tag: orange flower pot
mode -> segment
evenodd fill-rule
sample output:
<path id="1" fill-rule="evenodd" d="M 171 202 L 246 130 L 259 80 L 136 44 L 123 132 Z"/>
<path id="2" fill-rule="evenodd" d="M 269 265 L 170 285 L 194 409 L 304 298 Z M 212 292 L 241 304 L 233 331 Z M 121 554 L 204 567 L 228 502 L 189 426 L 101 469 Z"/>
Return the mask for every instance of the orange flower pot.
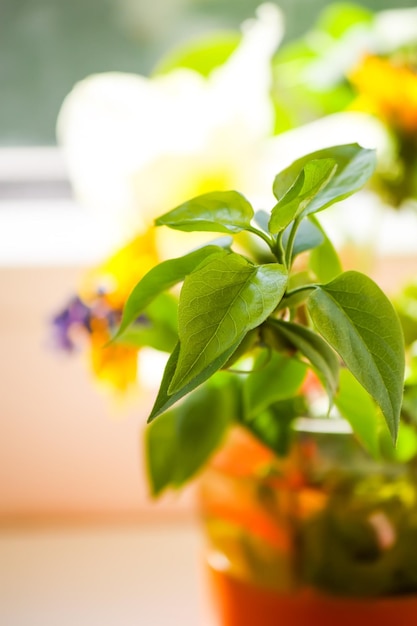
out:
<path id="1" fill-rule="evenodd" d="M 201 505 L 207 540 L 209 577 L 221 626 L 346 626 L 364 626 L 374 622 L 381 626 L 417 624 L 417 474 L 413 464 L 401 465 L 377 462 L 368 458 L 350 434 L 338 427 L 334 433 L 297 431 L 287 457 L 280 459 L 241 430 L 236 430 L 221 452 L 217 455 L 202 480 Z"/>
<path id="2" fill-rule="evenodd" d="M 252 626 L 256 624 L 264 626 L 358 626 L 362 624 L 384 626 L 409 626 L 417 623 L 417 596 L 382 599 L 359 599 L 327 596 L 308 589 L 290 594 L 282 594 L 246 583 L 223 572 L 210 568 L 210 579 L 215 596 L 218 611 L 222 626 Z"/>

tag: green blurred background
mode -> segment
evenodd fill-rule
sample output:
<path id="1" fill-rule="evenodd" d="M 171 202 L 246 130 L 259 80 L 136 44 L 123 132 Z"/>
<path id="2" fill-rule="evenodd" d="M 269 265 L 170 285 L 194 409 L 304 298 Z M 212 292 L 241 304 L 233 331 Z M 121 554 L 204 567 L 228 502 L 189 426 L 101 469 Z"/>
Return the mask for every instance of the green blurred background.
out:
<path id="1" fill-rule="evenodd" d="M 242 20 L 252 16 L 261 0 L 6 0 L 0 0 L 0 145 L 50 145 L 55 143 L 55 122 L 61 102 L 75 82 L 92 73 L 106 71 L 150 72 L 160 57 L 177 45 L 201 34 L 221 29 L 237 29 Z M 274 3 L 283 8 L 286 18 L 286 40 L 292 39 L 303 33 L 311 26 L 322 9 L 334 3 L 324 0 L 280 0 Z M 377 10 L 415 6 L 415 0 L 402 0 L 400 5 L 394 0 L 365 0 L 356 4 Z"/>

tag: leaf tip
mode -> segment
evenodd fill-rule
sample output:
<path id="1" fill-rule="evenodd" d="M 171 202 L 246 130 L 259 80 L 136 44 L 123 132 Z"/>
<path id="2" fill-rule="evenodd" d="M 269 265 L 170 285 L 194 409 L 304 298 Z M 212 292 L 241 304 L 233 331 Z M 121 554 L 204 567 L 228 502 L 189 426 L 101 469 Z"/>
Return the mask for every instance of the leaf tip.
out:
<path id="1" fill-rule="evenodd" d="M 162 411 L 161 410 L 157 408 L 156 404 L 155 404 L 152 409 L 146 421 L 147 424 L 151 424 L 155 419 L 157 417 L 161 414 Z"/>

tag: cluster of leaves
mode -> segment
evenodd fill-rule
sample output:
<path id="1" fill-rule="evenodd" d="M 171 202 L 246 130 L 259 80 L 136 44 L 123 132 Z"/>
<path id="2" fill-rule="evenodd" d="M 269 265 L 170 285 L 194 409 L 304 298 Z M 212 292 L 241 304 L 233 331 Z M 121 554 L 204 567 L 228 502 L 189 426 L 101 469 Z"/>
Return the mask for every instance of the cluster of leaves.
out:
<path id="1" fill-rule="evenodd" d="M 354 193 L 365 184 L 375 168 L 375 153 L 353 144 L 328 148 L 303 157 L 276 176 L 272 188 L 277 201 L 270 213 L 254 211 L 249 202 L 237 191 L 208 193 L 188 201 L 159 218 L 156 224 L 183 231 L 210 231 L 229 235 L 223 239 L 197 249 L 181 257 L 162 262 L 147 273 L 133 290 L 127 302 L 115 341 L 122 341 L 132 324 L 161 293 L 182 282 L 178 305 L 178 341 L 168 360 L 147 431 L 148 460 L 152 490 L 156 494 L 167 486 L 180 486 L 199 470 L 219 444 L 228 426 L 237 420 L 278 453 L 284 450 L 290 421 L 308 410 L 301 388 L 308 369 L 312 368 L 326 391 L 331 405 L 338 397 L 340 367 L 342 362 L 366 396 L 373 398 L 385 418 L 392 440 L 397 437 L 404 378 L 404 348 L 401 328 L 393 306 L 375 283 L 363 273 L 342 271 L 336 252 L 314 214 Z M 260 257 L 234 251 L 233 242 L 242 245 L 242 240 L 259 241 Z M 371 430 L 354 423 L 357 412 L 353 411 L 352 425 L 372 448 Z M 308 269 L 297 270 L 295 261 L 303 253 L 307 257 Z M 248 245 L 247 250 L 256 250 L 256 246 Z"/>

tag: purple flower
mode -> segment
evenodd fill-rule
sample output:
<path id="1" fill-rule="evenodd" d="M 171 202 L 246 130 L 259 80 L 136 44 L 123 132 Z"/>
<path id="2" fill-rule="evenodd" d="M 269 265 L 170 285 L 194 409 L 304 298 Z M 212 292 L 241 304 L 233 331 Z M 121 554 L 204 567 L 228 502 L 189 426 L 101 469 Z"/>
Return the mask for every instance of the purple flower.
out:
<path id="1" fill-rule="evenodd" d="M 91 312 L 89 307 L 83 303 L 79 297 L 75 296 L 70 301 L 68 305 L 52 319 L 53 332 L 55 345 L 60 349 L 71 352 L 76 348 L 76 344 L 72 338 L 74 329 L 83 329 L 90 333 L 90 326 Z"/>

